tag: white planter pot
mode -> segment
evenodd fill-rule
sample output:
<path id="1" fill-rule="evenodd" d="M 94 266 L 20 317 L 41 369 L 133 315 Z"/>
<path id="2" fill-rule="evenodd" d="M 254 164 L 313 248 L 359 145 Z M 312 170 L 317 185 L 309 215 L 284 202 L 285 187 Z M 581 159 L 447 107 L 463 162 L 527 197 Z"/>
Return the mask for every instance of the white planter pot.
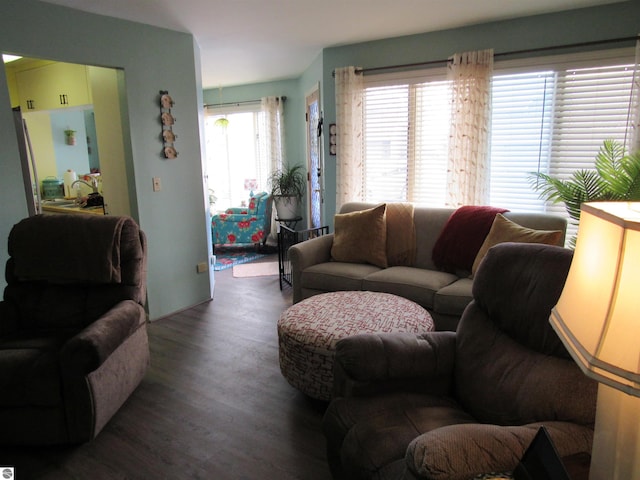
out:
<path id="1" fill-rule="evenodd" d="M 294 219 L 300 216 L 300 203 L 298 198 L 294 196 L 274 196 L 274 199 L 273 199 L 277 214 L 277 219 L 282 220 L 289 220 Z"/>

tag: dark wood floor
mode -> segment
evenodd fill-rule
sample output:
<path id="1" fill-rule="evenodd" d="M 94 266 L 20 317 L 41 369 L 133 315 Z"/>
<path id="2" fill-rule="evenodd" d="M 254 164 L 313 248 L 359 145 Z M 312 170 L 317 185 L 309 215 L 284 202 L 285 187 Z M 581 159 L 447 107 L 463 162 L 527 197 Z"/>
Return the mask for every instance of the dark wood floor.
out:
<path id="1" fill-rule="evenodd" d="M 234 278 L 230 269 L 216 273 L 215 300 L 149 324 L 151 367 L 140 386 L 94 441 L 77 447 L 35 448 L 1 448 L 0 466 L 14 465 L 17 480 L 37 479 L 282 479 L 327 480 L 331 478 L 327 467 L 321 425 L 324 406 L 308 399 L 288 384 L 279 372 L 276 324 L 280 313 L 291 304 L 291 288 L 280 291 L 277 277 Z"/>

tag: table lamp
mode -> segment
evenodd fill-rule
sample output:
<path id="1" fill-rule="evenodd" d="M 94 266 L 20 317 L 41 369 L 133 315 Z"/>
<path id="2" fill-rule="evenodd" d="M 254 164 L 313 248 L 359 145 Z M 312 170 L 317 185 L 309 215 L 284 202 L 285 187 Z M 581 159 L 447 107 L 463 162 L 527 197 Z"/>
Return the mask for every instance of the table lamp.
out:
<path id="1" fill-rule="evenodd" d="M 551 324 L 577 363 L 586 374 L 599 382 L 594 440 L 589 480 L 639 479 L 640 473 L 640 202 L 594 202 L 583 204 L 574 256 L 562 294 L 550 317 Z"/>

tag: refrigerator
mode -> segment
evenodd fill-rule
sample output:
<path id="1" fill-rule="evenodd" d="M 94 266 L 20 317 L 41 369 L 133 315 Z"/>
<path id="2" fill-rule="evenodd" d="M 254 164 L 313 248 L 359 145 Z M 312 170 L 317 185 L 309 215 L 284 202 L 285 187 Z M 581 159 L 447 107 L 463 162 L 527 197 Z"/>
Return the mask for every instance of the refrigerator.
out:
<path id="1" fill-rule="evenodd" d="M 41 213 L 41 198 L 35 160 L 27 126 L 22 116 L 20 107 L 13 108 L 14 123 L 17 135 L 23 180 L 29 216 L 32 216 Z"/>

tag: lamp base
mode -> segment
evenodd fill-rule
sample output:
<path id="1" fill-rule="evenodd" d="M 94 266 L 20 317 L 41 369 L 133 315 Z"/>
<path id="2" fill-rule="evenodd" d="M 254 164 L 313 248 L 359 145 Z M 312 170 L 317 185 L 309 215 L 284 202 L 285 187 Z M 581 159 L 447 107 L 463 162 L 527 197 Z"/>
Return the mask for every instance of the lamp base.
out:
<path id="1" fill-rule="evenodd" d="M 601 383 L 598 388 L 596 419 L 589 480 L 626 480 L 640 478 L 640 398 L 630 395 Z"/>

